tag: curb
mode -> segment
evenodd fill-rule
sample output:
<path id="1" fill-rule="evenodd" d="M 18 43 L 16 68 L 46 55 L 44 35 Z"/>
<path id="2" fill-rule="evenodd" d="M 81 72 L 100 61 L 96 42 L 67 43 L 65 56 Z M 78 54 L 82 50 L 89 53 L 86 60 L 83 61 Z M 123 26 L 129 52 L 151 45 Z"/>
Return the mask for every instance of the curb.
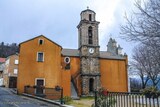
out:
<path id="1" fill-rule="evenodd" d="M 52 100 L 47 99 L 35 96 L 24 93 L 21 95 L 33 98 L 44 101 L 50 103 L 57 105 L 61 107 L 73 107 L 75 106 L 63 105 L 61 104 Z"/>

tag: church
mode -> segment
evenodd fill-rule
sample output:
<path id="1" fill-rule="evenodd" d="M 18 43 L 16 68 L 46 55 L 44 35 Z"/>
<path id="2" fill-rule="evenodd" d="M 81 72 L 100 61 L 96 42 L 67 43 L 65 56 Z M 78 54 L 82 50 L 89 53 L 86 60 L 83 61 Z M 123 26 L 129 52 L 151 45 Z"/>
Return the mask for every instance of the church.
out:
<path id="1" fill-rule="evenodd" d="M 128 71 L 127 73 L 128 60 L 127 55 L 122 55 L 122 49 L 117 43 L 115 39 L 110 38 L 109 42 L 108 42 L 106 51 L 100 51 L 99 40 L 98 27 L 100 22 L 96 21 L 96 13 L 90 9 L 86 9 L 80 13 L 80 21 L 77 27 L 78 31 L 78 49 L 65 49 L 61 46 L 43 35 L 38 36 L 29 40 L 23 41 L 25 42 L 20 43 L 19 62 L 17 84 L 17 89 L 19 94 L 24 93 L 24 86 L 30 85 L 31 86 L 38 85 L 42 85 L 46 87 L 51 88 L 58 86 L 62 87 L 64 91 L 63 92 L 64 96 L 71 96 L 71 97 L 75 95 L 75 93 L 79 96 L 89 96 L 93 95 L 94 91 L 102 87 L 112 92 L 128 92 Z"/>

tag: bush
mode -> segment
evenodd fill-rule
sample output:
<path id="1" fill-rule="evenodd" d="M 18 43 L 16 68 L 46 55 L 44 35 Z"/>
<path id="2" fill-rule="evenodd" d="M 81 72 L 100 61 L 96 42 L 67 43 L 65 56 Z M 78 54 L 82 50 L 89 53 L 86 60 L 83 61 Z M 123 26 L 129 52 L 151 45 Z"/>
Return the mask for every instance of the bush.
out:
<path id="1" fill-rule="evenodd" d="M 142 93 L 148 98 L 155 98 L 159 97 L 160 93 L 160 91 L 155 87 L 148 87 L 146 88 L 141 90 Z"/>
<path id="2" fill-rule="evenodd" d="M 116 102 L 115 98 L 111 96 L 108 96 L 109 92 L 109 91 L 103 88 L 101 88 L 97 93 L 97 107 L 113 107 Z M 94 106 L 93 104 L 92 106 Z"/>
<path id="3" fill-rule="evenodd" d="M 72 98 L 68 96 L 65 96 L 63 99 L 64 104 L 65 103 L 69 103 L 68 102 L 72 101 Z"/>

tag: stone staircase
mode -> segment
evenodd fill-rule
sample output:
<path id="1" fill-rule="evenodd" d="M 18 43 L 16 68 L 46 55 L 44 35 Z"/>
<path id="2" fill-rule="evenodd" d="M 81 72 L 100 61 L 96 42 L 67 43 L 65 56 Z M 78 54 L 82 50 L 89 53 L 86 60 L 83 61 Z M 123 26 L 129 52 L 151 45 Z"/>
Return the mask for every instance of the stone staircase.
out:
<path id="1" fill-rule="evenodd" d="M 71 98 L 74 99 L 81 99 L 79 98 L 74 85 L 73 86 L 73 82 L 71 82 Z"/>

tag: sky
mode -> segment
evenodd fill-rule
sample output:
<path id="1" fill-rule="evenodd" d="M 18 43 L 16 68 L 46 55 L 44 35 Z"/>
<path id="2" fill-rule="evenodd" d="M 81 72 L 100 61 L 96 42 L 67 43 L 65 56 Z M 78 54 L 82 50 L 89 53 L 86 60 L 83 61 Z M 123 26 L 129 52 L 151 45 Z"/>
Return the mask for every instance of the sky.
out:
<path id="1" fill-rule="evenodd" d="M 135 43 L 125 41 L 125 40 L 120 38 L 120 25 L 125 23 L 124 15 L 127 13 L 127 15 L 130 15 L 134 9 L 134 0 L 0 0 L 0 42 L 11 43 L 16 43 L 18 44 L 22 42 L 40 35 L 43 35 L 57 43 L 63 47 L 63 48 L 76 49 L 78 48 L 78 31 L 77 26 L 80 21 L 80 15 L 81 11 L 87 9 L 87 6 L 92 10 L 96 12 L 96 20 L 100 22 L 99 27 L 99 42 L 101 51 L 106 51 L 107 47 L 106 46 L 110 37 L 116 39 L 117 43 L 123 48 L 123 52 L 127 53 L 130 59 L 132 54 L 132 50 Z"/>

